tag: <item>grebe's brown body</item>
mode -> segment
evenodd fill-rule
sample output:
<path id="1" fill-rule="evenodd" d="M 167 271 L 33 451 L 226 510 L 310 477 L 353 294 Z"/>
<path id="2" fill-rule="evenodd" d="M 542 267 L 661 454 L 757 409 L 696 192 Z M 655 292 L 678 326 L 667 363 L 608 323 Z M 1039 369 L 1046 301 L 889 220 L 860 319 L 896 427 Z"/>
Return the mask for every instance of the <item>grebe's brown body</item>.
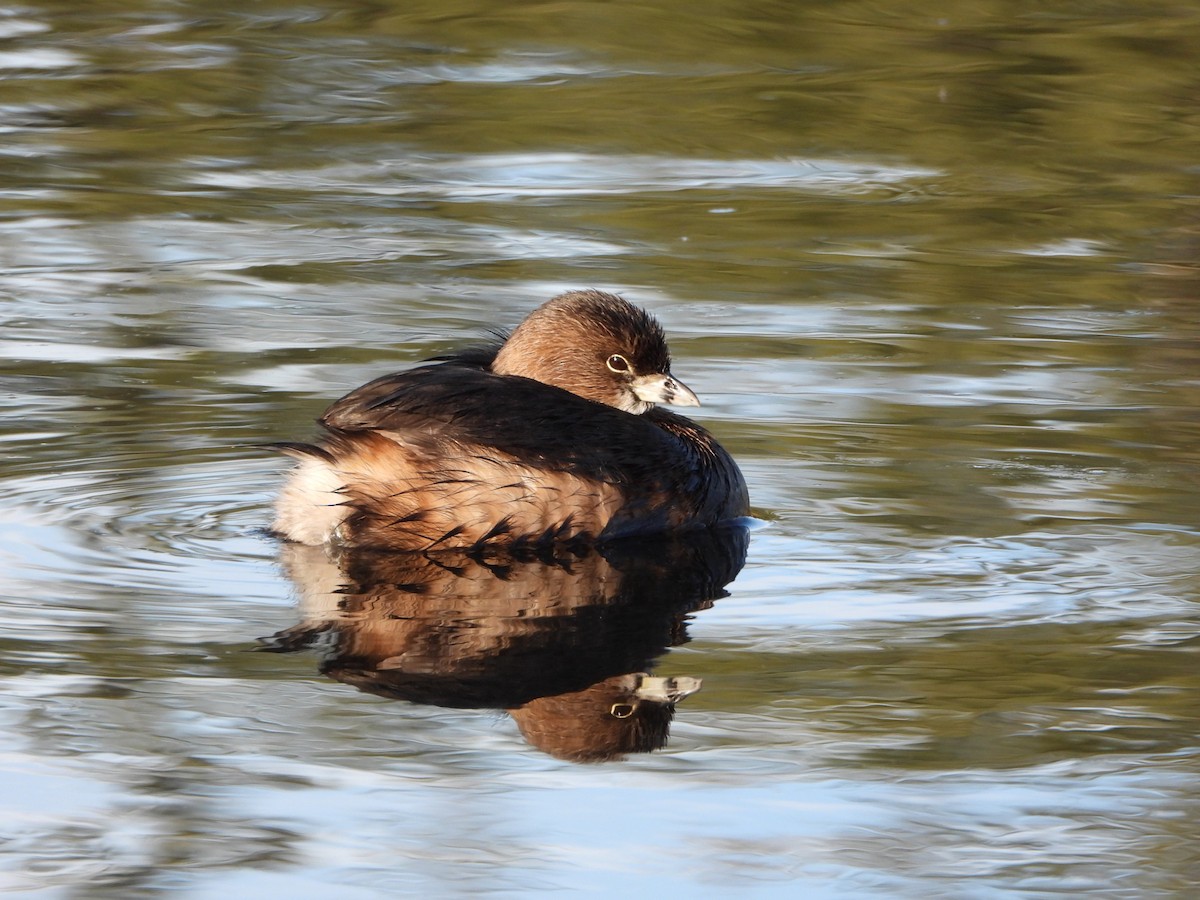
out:
<path id="1" fill-rule="evenodd" d="M 644 311 L 615 296 L 597 291 L 573 291 L 555 298 L 533 312 L 500 347 L 469 351 L 368 383 L 334 403 L 318 421 L 330 432 L 319 444 L 280 444 L 275 447 L 300 461 L 276 502 L 275 532 L 300 543 L 403 550 L 471 549 L 480 551 L 597 541 L 721 524 L 748 514 L 747 486 L 735 462 L 707 431 L 684 417 L 657 408 L 655 404 L 699 405 L 695 395 L 671 375 L 668 349 L 660 325 Z"/>

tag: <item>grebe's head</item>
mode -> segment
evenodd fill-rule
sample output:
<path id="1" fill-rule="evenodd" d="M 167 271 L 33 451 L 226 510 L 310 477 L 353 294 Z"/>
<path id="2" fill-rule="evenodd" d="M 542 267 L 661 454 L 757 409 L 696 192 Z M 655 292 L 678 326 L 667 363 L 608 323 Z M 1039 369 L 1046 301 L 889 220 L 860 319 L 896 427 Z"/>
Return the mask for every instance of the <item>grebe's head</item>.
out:
<path id="1" fill-rule="evenodd" d="M 670 373 L 670 354 L 662 328 L 650 314 L 614 295 L 594 290 L 580 290 L 561 294 L 532 312 L 509 337 L 496 356 L 492 368 L 495 373 L 528 377 L 634 414 L 642 414 L 658 403 L 686 406 L 700 406 L 696 395 Z"/>

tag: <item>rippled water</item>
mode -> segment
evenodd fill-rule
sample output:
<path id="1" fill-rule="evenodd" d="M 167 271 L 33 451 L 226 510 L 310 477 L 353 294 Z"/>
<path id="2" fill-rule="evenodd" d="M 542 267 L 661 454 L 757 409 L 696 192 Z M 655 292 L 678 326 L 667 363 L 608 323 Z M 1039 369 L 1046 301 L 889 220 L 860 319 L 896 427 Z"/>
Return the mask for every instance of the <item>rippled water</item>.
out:
<path id="1" fill-rule="evenodd" d="M 1189 896 L 1200 882 L 1197 820 L 1200 551 L 1199 5 L 1192 3 L 705 4 L 477 3 L 29 3 L 0 7 L 0 622 L 0 889 L 43 897 L 512 895 L 575 890 L 630 896 Z M 324 403 L 366 379 L 481 338 L 565 287 L 614 289 L 653 310 L 671 335 L 676 371 L 704 400 L 701 417 L 742 462 L 762 527 L 728 596 L 703 591 L 633 630 L 641 654 L 598 667 L 619 681 L 634 663 L 700 690 L 679 702 L 664 750 L 581 764 L 518 713 L 432 705 L 369 695 L 320 639 L 348 629 L 262 531 L 283 465 L 255 445 L 308 436 Z M 467 603 L 421 632 L 472 648 L 535 646 L 581 664 L 594 650 L 587 602 L 522 623 Z M 431 655 L 428 672 L 457 679 L 467 670 Z M 395 626 L 365 622 L 372 641 Z"/>

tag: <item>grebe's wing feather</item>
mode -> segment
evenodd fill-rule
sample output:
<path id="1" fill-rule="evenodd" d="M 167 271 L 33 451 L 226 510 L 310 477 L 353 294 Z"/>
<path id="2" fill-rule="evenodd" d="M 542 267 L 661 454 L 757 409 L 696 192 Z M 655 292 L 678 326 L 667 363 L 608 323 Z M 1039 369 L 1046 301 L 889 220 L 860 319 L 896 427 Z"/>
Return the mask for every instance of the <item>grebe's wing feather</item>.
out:
<path id="1" fill-rule="evenodd" d="M 616 462 L 641 456 L 650 467 L 673 460 L 678 466 L 682 450 L 678 438 L 657 427 L 652 420 L 630 414 L 540 382 L 516 376 L 497 375 L 478 367 L 449 362 L 425 366 L 372 381 L 333 403 L 320 419 L 321 425 L 338 432 L 374 431 L 390 433 L 403 441 L 443 440 L 490 449 L 551 468 L 570 470 L 582 467 L 592 475 Z"/>

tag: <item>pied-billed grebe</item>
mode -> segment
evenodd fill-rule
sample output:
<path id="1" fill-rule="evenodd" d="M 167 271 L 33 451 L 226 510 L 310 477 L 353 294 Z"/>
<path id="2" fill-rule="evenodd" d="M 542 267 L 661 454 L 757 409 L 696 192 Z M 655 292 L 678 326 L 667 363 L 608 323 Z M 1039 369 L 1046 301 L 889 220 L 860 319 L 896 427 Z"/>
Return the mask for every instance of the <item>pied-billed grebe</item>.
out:
<path id="1" fill-rule="evenodd" d="M 614 295 L 589 290 L 564 293 L 538 308 L 498 347 L 468 351 L 370 382 L 335 402 L 318 421 L 330 432 L 319 444 L 280 443 L 273 447 L 300 460 L 276 503 L 275 533 L 300 543 L 410 550 L 513 548 L 597 541 L 719 524 L 748 514 L 747 486 L 735 462 L 707 431 L 684 417 L 656 408 L 655 404 L 700 405 L 694 393 L 674 378 L 663 330 L 649 314 Z"/>

